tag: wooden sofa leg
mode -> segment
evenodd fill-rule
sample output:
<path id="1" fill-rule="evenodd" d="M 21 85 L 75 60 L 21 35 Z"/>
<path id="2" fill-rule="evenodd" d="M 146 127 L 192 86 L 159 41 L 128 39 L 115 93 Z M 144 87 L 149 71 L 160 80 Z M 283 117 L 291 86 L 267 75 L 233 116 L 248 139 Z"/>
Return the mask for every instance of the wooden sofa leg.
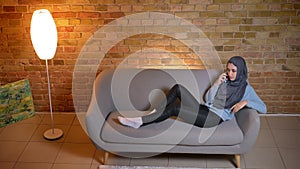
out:
<path id="1" fill-rule="evenodd" d="M 240 154 L 236 154 L 235 157 L 236 163 L 236 167 L 239 168 L 241 167 L 240 159 L 241 161 L 240 157 L 241 158 Z"/>
<path id="2" fill-rule="evenodd" d="M 109 156 L 109 152 L 105 151 L 104 153 L 104 157 L 102 159 L 102 163 L 104 166 L 107 162 Z"/>

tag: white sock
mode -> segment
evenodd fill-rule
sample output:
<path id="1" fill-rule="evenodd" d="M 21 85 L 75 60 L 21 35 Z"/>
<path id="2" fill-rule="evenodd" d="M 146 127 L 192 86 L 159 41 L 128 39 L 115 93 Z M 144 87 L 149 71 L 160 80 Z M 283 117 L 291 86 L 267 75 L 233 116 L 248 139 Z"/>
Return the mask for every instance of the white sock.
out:
<path id="1" fill-rule="evenodd" d="M 118 116 L 118 120 L 119 120 L 121 124 L 131 127 L 136 128 L 138 128 L 143 124 L 142 119 L 141 117 L 130 118 L 126 118 L 124 117 Z"/>

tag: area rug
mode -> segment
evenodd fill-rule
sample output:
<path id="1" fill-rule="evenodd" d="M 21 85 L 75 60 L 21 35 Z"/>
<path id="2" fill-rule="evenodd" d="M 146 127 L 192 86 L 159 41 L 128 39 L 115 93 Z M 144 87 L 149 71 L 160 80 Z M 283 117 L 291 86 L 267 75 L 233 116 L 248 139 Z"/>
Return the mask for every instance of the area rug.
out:
<path id="1" fill-rule="evenodd" d="M 185 167 L 172 167 L 174 166 L 168 167 L 152 166 L 125 166 L 109 165 L 101 165 L 100 164 L 99 169 L 203 169 L 201 168 Z M 222 169 L 220 168 L 204 168 L 207 169 Z"/>

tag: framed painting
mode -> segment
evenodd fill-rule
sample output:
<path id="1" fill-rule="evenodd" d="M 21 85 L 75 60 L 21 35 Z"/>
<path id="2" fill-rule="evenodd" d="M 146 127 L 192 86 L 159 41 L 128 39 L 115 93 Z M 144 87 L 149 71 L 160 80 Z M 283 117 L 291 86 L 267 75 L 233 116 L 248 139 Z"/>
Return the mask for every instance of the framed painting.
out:
<path id="1" fill-rule="evenodd" d="M 19 81 L 0 86 L 0 127 L 26 119 L 35 115 L 33 100 L 30 87 L 29 81 L 28 79 L 24 79 Z"/>

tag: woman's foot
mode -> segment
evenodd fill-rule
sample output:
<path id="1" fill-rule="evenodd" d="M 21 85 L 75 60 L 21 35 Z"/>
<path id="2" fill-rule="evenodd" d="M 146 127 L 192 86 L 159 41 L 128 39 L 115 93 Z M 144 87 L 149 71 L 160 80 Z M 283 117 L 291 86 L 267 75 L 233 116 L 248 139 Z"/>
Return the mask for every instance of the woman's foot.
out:
<path id="1" fill-rule="evenodd" d="M 120 123 L 126 126 L 132 127 L 134 128 L 138 128 L 143 124 L 142 119 L 141 117 L 129 118 L 127 118 L 119 116 L 118 115 L 118 119 Z"/>

